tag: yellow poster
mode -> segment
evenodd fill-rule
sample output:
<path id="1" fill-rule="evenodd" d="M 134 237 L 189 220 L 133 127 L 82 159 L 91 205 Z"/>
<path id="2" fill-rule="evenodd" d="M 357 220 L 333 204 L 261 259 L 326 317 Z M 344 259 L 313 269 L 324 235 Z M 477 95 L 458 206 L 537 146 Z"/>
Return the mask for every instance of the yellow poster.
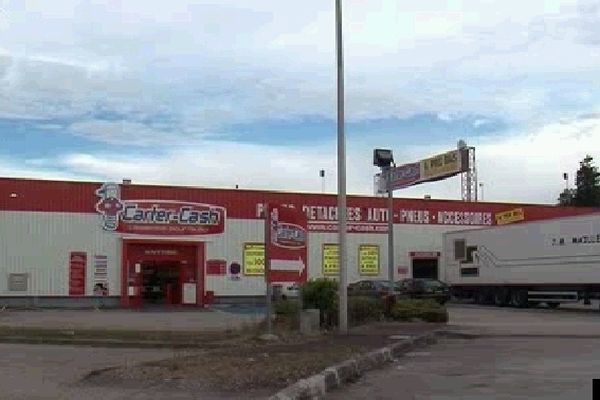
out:
<path id="1" fill-rule="evenodd" d="M 457 150 L 453 150 L 421 161 L 421 180 L 425 180 L 434 178 L 441 177 L 460 172 L 461 170 L 461 161 L 460 152 Z"/>
<path id="2" fill-rule="evenodd" d="M 244 275 L 264 275 L 265 265 L 265 247 L 263 243 L 245 243 L 243 250 L 243 271 Z"/>
<path id="3" fill-rule="evenodd" d="M 339 275 L 339 249 L 337 244 L 323 244 L 323 256 L 322 263 L 323 275 Z"/>
<path id="4" fill-rule="evenodd" d="M 516 222 L 521 221 L 525 219 L 523 207 L 511 210 L 507 211 L 498 213 L 497 212 L 495 216 L 497 225 L 502 225 Z"/>
<path id="5" fill-rule="evenodd" d="M 359 271 L 360 275 L 379 275 L 379 246 L 375 245 L 359 245 Z"/>

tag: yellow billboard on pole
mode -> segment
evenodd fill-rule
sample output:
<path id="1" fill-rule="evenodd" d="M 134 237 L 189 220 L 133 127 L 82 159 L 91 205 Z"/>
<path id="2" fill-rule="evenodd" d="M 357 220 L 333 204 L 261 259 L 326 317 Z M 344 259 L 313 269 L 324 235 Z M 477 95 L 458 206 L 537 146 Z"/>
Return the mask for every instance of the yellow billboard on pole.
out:
<path id="1" fill-rule="evenodd" d="M 421 160 L 421 181 L 434 180 L 438 178 L 445 178 L 464 171 L 468 168 L 467 159 L 466 160 L 467 155 L 464 150 L 453 150 L 448 152 L 425 159 Z"/>

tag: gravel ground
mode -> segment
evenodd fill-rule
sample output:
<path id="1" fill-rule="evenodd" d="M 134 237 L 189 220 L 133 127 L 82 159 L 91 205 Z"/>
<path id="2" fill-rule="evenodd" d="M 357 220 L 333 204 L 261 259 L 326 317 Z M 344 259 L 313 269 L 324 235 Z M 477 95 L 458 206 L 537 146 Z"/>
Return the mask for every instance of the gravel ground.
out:
<path id="1" fill-rule="evenodd" d="M 334 334 L 324 335 L 313 338 L 305 338 L 295 335 L 283 336 L 281 342 L 267 343 L 256 341 L 241 343 L 230 348 L 209 350 L 189 355 L 175 355 L 165 359 L 127 367 L 121 367 L 100 372 L 89 377 L 85 381 L 90 384 L 99 385 L 120 385 L 124 387 L 139 387 L 160 382 L 162 386 L 186 390 L 220 391 L 224 393 L 238 393 L 249 390 L 260 390 L 269 389 L 273 392 L 300 379 L 321 371 L 325 368 L 353 357 L 357 354 L 381 347 L 394 341 L 390 336 L 419 334 L 438 327 L 434 324 L 402 324 L 386 323 L 366 326 L 357 329 L 347 336 L 339 336 Z"/>

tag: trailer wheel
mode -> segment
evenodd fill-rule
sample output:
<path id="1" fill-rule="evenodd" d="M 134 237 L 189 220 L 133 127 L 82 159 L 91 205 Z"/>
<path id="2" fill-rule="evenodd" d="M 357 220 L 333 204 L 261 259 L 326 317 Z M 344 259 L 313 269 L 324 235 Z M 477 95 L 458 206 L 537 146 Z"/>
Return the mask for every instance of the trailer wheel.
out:
<path id="1" fill-rule="evenodd" d="M 483 305 L 488 304 L 488 298 L 487 294 L 482 291 L 478 291 L 475 295 L 475 303 L 478 304 Z"/>
<path id="2" fill-rule="evenodd" d="M 513 290 L 511 293 L 511 303 L 514 307 L 521 308 L 527 308 L 529 304 L 528 303 L 528 295 L 527 290 L 520 289 L 518 290 Z"/>
<path id="3" fill-rule="evenodd" d="M 560 303 L 556 302 L 548 302 L 547 304 L 549 308 L 554 309 L 558 308 L 558 307 Z"/>
<path id="4" fill-rule="evenodd" d="M 508 305 L 510 301 L 509 293 L 506 289 L 500 288 L 502 289 L 497 289 L 494 293 L 494 303 L 495 305 L 500 307 L 504 307 Z"/>

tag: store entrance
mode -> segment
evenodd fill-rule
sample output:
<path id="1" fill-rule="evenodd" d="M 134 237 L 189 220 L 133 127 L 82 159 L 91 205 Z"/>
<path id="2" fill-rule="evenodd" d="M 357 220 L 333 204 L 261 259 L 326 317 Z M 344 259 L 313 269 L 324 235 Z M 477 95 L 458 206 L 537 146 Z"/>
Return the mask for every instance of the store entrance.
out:
<path id="1" fill-rule="evenodd" d="M 438 279 L 438 259 L 412 259 L 412 266 L 413 278 L 432 279 Z"/>
<path id="2" fill-rule="evenodd" d="M 141 265 L 142 269 L 142 281 L 141 296 L 143 305 L 166 305 L 181 304 L 181 299 L 180 270 L 179 265 L 174 263 L 154 262 L 146 262 Z"/>
<path id="3" fill-rule="evenodd" d="M 121 306 L 129 308 L 149 307 L 190 306 L 202 306 L 204 295 L 204 244 L 200 242 L 181 242 L 150 240 L 146 241 L 138 240 L 123 240 L 122 286 L 121 291 Z"/>

